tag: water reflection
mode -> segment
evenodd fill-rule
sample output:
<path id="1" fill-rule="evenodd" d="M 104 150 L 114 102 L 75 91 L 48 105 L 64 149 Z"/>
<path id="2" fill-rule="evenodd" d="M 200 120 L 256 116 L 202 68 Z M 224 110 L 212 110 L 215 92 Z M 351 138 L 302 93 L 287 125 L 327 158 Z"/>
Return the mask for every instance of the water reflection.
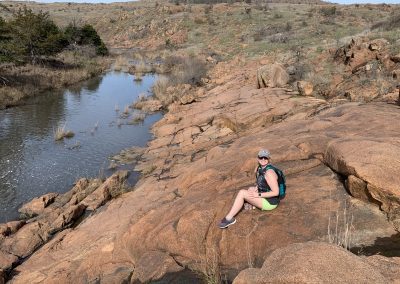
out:
<path id="1" fill-rule="evenodd" d="M 66 90 L 63 94 L 52 92 L 34 99 L 31 104 L 10 109 L 0 111 L 0 223 L 17 218 L 17 208 L 23 203 L 33 198 L 48 192 L 64 192 L 70 188 L 75 180 L 82 176 L 94 177 L 99 175 L 99 171 L 108 166 L 107 157 L 119 152 L 121 149 L 135 145 L 142 146 L 150 139 L 149 127 L 160 118 L 160 114 L 153 115 L 146 118 L 143 124 L 137 125 L 127 125 L 133 114 L 125 118 L 120 117 L 120 112 L 134 101 L 140 93 L 147 93 L 154 81 L 154 76 L 145 76 L 138 85 L 130 74 L 111 72 L 101 77 L 91 79 L 78 87 Z M 54 132 L 57 127 L 62 125 L 76 133 L 72 139 L 59 142 L 54 142 Z M 113 107 L 118 104 L 122 110 L 117 113 Z M 119 121 L 121 127 L 117 127 L 117 121 Z"/>

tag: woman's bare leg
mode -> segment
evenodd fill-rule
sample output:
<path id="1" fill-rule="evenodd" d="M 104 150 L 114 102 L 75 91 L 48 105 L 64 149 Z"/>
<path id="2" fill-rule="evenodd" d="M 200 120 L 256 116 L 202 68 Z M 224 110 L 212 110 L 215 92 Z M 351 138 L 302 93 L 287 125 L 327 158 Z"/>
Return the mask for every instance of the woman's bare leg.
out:
<path id="1" fill-rule="evenodd" d="M 227 215 L 226 216 L 226 220 L 231 220 L 241 209 L 242 208 L 245 201 L 259 208 L 262 208 L 262 199 L 260 198 L 254 198 L 250 197 L 249 193 L 250 187 L 249 190 L 241 189 L 236 197 L 231 209 Z"/>

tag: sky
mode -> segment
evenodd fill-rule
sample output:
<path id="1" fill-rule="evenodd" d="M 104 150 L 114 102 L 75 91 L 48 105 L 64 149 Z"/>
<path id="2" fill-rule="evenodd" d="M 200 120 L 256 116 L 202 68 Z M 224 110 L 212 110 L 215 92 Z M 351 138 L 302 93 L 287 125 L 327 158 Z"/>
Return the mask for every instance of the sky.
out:
<path id="1" fill-rule="evenodd" d="M 328 2 L 343 4 L 353 4 L 357 3 L 361 4 L 370 3 L 375 4 L 379 3 L 394 4 L 400 4 L 400 0 L 332 0 Z"/>
<path id="2" fill-rule="evenodd" d="M 379 3 L 396 4 L 400 4 L 400 0 L 331 0 L 327 2 L 343 4 L 366 3 Z M 123 2 L 128 2 L 132 0 L 34 0 L 37 2 L 51 3 L 54 2 L 66 2 L 85 3 L 102 3 Z"/>

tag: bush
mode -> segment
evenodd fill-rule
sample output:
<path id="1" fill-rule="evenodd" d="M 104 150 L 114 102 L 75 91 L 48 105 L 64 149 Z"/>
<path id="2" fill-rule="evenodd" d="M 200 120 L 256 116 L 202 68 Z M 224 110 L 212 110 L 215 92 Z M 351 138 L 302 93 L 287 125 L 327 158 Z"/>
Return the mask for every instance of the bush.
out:
<path id="1" fill-rule="evenodd" d="M 266 33 L 264 28 L 258 28 L 253 35 L 254 42 L 255 41 L 261 41 L 266 38 Z"/>
<path id="2" fill-rule="evenodd" d="M 8 26 L 4 19 L 0 17 L 0 62 L 2 62 L 11 61 L 12 57 L 11 53 L 11 49 L 7 46 L 9 41 L 11 38 L 10 31 Z"/>
<path id="3" fill-rule="evenodd" d="M 176 84 L 182 84 L 201 85 L 201 80 L 206 74 L 207 70 L 206 63 L 196 58 L 190 57 L 181 58 L 180 64 L 178 64 L 176 68 L 172 71 L 171 77 L 172 81 Z"/>
<path id="4" fill-rule="evenodd" d="M 9 62 L 30 63 L 34 64 L 38 62 L 46 63 L 49 60 L 46 57 L 55 55 L 70 45 L 91 45 L 95 47 L 97 55 L 108 55 L 108 50 L 104 43 L 91 25 L 86 25 L 81 28 L 71 24 L 63 31 L 49 18 L 49 14 L 45 12 L 34 13 L 31 9 L 25 8 L 19 9 L 8 22 L 0 17 L 0 62 Z"/>
<path id="5" fill-rule="evenodd" d="M 170 82 L 167 78 L 163 77 L 161 77 L 157 79 L 153 86 L 153 92 L 156 98 L 159 99 L 164 105 L 163 101 L 164 96 L 165 97 L 168 86 L 170 86 Z"/>
<path id="6" fill-rule="evenodd" d="M 336 10 L 336 6 L 326 6 L 328 7 L 323 7 L 320 9 L 320 13 L 324 16 L 326 17 L 335 16 L 337 11 Z"/>
<path id="7" fill-rule="evenodd" d="M 165 68 L 167 69 L 170 74 L 170 79 L 172 84 L 182 84 L 201 85 L 201 78 L 205 77 L 207 71 L 207 67 L 205 62 L 197 58 L 193 57 L 170 56 L 165 59 L 164 64 Z"/>
<path id="8" fill-rule="evenodd" d="M 386 21 L 384 21 L 374 24 L 371 28 L 371 29 L 375 29 L 382 28 L 383 30 L 388 31 L 395 29 L 400 28 L 400 15 L 398 14 L 391 17 Z"/>
<path id="9" fill-rule="evenodd" d="M 14 18 L 6 25 L 2 19 L 1 27 L 7 29 L 6 39 L 3 35 L 2 46 L 3 53 L 7 54 L 13 61 L 20 61 L 25 62 L 29 59 L 33 63 L 37 62 L 41 56 L 47 56 L 55 54 L 59 52 L 68 45 L 68 43 L 63 34 L 50 18 L 48 13 L 40 12 L 36 14 L 31 10 L 25 7 L 14 14 Z"/>
<path id="10" fill-rule="evenodd" d="M 81 28 L 76 26 L 76 25 L 72 23 L 67 26 L 64 32 L 65 38 L 68 40 L 69 44 L 86 45 L 93 45 L 96 49 L 96 54 L 104 56 L 104 55 L 108 55 L 108 50 L 104 43 L 99 36 L 96 31 L 91 25 L 87 24 Z"/>

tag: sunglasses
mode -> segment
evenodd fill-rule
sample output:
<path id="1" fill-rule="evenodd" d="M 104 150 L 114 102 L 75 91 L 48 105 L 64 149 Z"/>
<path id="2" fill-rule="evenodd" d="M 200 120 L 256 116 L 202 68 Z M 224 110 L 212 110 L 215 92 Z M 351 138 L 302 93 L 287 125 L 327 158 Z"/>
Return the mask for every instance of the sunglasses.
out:
<path id="1" fill-rule="evenodd" d="M 268 160 L 268 157 L 258 157 L 258 159 L 263 160 Z"/>

